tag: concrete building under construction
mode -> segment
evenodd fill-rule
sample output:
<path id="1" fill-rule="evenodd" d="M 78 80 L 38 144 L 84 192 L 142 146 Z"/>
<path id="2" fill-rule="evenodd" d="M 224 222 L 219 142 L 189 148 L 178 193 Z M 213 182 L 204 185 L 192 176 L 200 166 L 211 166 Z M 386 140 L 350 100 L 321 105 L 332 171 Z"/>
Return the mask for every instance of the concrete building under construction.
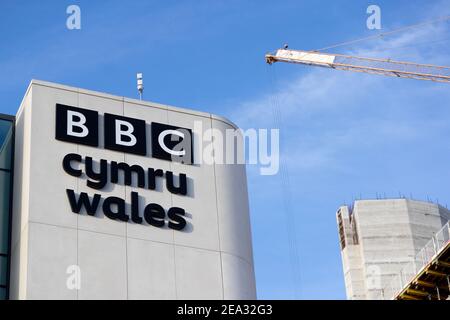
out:
<path id="1" fill-rule="evenodd" d="M 392 199 L 388 200 L 361 200 L 354 203 L 352 207 L 342 205 L 337 212 L 337 219 L 347 299 L 447 299 L 450 289 L 449 273 L 450 267 L 449 242 L 449 227 L 450 211 L 442 206 L 432 203 L 405 199 Z"/>

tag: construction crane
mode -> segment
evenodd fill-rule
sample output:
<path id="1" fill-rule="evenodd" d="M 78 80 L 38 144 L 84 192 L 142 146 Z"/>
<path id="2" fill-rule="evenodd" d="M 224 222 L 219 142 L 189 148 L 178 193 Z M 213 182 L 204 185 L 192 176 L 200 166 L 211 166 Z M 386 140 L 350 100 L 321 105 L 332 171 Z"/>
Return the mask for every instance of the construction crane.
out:
<path id="1" fill-rule="evenodd" d="M 343 70 L 397 77 L 450 83 L 450 67 L 397 61 L 386 59 L 365 58 L 347 55 L 324 53 L 316 51 L 289 50 L 286 44 L 283 49 L 279 49 L 273 54 L 266 54 L 265 58 L 268 65 L 277 62 L 285 62 Z M 435 251 L 416 269 L 417 261 L 413 261 L 414 271 L 407 279 L 393 277 L 394 284 L 382 289 L 382 299 L 411 300 L 443 300 L 450 296 L 450 242 L 449 238 L 450 226 L 448 222 L 436 239 L 432 238 Z M 420 254 L 427 250 L 428 243 Z M 436 250 L 436 243 L 442 243 Z M 399 274 L 402 275 L 403 268 Z"/>
<path id="2" fill-rule="evenodd" d="M 450 15 L 432 20 L 363 38 L 340 43 L 313 51 L 291 50 L 287 45 L 273 53 L 265 54 L 265 60 L 270 65 L 276 62 L 283 62 L 350 71 L 404 78 L 450 83 L 450 67 L 399 61 L 388 59 L 367 58 L 348 55 L 327 53 L 321 51 L 341 46 L 383 37 L 432 23 L 450 21 Z M 436 236 L 433 241 L 444 239 L 438 249 L 424 264 L 419 271 L 415 272 L 414 277 L 404 282 L 400 282 L 400 287 L 390 288 L 391 292 L 384 288 L 381 293 L 382 299 L 411 300 L 438 300 L 447 299 L 450 295 L 450 221 Z M 293 235 L 292 227 L 295 216 L 287 205 L 286 213 L 288 222 L 288 235 L 291 245 L 290 252 L 293 268 L 300 268 L 300 260 L 296 252 L 298 247 L 296 239 Z M 288 203 L 290 199 L 290 187 L 284 178 L 282 183 L 285 190 L 284 195 Z M 287 169 L 284 165 L 280 163 L 280 170 L 285 176 L 289 176 Z M 274 101 L 275 114 L 279 113 L 279 109 Z M 428 244 L 421 252 L 427 249 Z M 280 122 L 276 126 L 281 127 Z"/>
<path id="3" fill-rule="evenodd" d="M 421 64 L 383 59 L 367 58 L 338 54 L 323 53 L 316 51 L 289 50 L 286 45 L 285 48 L 277 50 L 274 54 L 266 54 L 265 59 L 268 64 L 272 64 L 275 62 L 284 62 L 323 67 L 341 70 L 360 72 L 397 77 L 432 81 L 439 82 L 450 83 L 450 67 L 425 64 Z"/>

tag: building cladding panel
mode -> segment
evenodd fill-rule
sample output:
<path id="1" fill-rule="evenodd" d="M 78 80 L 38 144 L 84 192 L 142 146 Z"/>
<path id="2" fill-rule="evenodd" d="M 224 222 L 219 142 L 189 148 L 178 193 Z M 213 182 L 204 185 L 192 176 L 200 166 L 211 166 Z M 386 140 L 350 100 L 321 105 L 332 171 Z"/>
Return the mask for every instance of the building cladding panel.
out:
<path id="1" fill-rule="evenodd" d="M 392 199 L 388 200 L 364 200 L 356 201 L 353 207 L 343 206 L 337 210 L 337 221 L 340 238 L 342 259 L 347 299 L 374 299 L 382 297 L 382 290 L 402 268 L 406 264 L 412 261 L 415 255 L 450 218 L 450 211 L 436 204 L 405 199 Z"/>
<path id="2" fill-rule="evenodd" d="M 109 150 L 104 147 L 104 113 L 144 120 L 147 126 L 147 144 L 151 141 L 149 125 L 154 122 L 192 129 L 195 123 L 200 124 L 203 131 L 213 128 L 223 132 L 227 129 L 235 129 L 234 125 L 225 119 L 211 114 L 130 99 L 39 81 L 32 81 L 24 98 L 16 119 L 16 142 L 13 211 L 11 299 L 255 299 L 256 295 L 245 165 L 196 164 L 190 165 L 158 159 L 150 156 L 148 150 L 146 156 Z M 95 190 L 87 186 L 85 176 L 73 177 L 63 171 L 62 162 L 64 156 L 71 153 L 92 157 L 96 161 L 103 159 L 173 172 L 177 176 L 181 173 L 186 173 L 188 190 L 185 196 L 167 192 L 163 182 L 159 180 L 156 191 L 130 185 L 108 183 L 102 190 Z M 123 222 L 109 219 L 99 210 L 95 216 L 72 213 L 65 189 L 73 189 L 75 193 L 100 194 L 102 198 L 114 196 L 124 199 L 130 211 L 131 192 L 138 192 L 142 206 L 154 202 L 165 208 L 180 207 L 186 210 L 187 226 L 182 230 L 174 230 L 167 227 L 158 228 L 146 223 Z M 99 146 L 97 147 L 55 140 L 55 104 L 60 104 L 99 111 Z M 68 283 L 73 266 L 79 267 L 80 287 L 74 290 Z M 194 145 L 202 138 L 194 135 Z"/>

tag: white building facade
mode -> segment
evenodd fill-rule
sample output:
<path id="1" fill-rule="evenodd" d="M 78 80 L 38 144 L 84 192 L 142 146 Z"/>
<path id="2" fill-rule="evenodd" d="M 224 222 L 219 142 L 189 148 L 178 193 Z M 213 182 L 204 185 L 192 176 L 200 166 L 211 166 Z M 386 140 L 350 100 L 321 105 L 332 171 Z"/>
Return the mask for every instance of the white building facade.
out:
<path id="1" fill-rule="evenodd" d="M 9 285 L 9 299 L 256 299 L 256 294 L 245 164 L 201 163 L 202 149 L 197 147 L 208 129 L 223 131 L 237 128 L 226 119 L 210 114 L 39 81 L 32 81 L 23 100 L 15 120 L 14 180 L 12 206 L 11 262 Z M 178 150 L 175 143 L 186 138 L 183 133 L 192 133 L 190 140 Z M 183 162 L 172 156 L 177 152 L 192 152 Z M 212 143 L 213 152 L 219 147 Z"/>

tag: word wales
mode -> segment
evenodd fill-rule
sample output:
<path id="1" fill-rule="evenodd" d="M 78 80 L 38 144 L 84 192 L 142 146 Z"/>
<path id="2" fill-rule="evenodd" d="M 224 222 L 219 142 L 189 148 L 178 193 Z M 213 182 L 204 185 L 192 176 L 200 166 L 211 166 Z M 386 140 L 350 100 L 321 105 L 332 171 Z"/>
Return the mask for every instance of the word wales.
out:
<path id="1" fill-rule="evenodd" d="M 175 195 L 187 196 L 187 174 L 180 173 L 177 177 L 173 172 L 150 168 L 144 168 L 138 165 L 100 159 L 96 161 L 88 156 L 84 157 L 75 153 L 69 153 L 64 158 L 62 163 L 64 171 L 71 176 L 85 179 L 88 187 L 98 191 L 116 184 L 149 190 L 161 191 L 164 180 L 167 191 Z M 85 211 L 88 215 L 95 216 L 100 207 L 106 217 L 115 220 L 140 224 L 146 223 L 152 226 L 160 228 L 167 227 L 176 230 L 182 230 L 186 227 L 185 210 L 178 207 L 171 207 L 166 211 L 160 204 L 150 203 L 141 207 L 141 198 L 137 191 L 131 191 L 128 200 L 131 204 L 127 205 L 126 200 L 115 196 L 110 196 L 103 199 L 100 194 L 94 194 L 91 198 L 85 191 L 77 195 L 73 189 L 65 189 L 72 212 L 79 214 Z M 62 141 L 89 145 L 98 147 L 98 115 L 95 111 L 60 105 L 56 105 L 56 139 Z M 135 127 L 137 119 L 105 114 L 104 121 L 104 129 L 105 149 L 108 141 L 114 142 L 114 150 L 144 155 L 146 154 L 145 128 L 138 131 Z M 190 130 L 152 122 L 152 156 L 171 161 L 177 161 L 170 155 L 175 154 L 190 153 L 192 148 L 192 142 L 185 144 L 179 143 Z M 167 136 L 177 136 L 170 139 L 166 140 Z M 190 161 L 178 161 L 184 163 L 190 163 Z M 179 147 L 174 152 L 174 145 Z M 136 148 L 139 143 L 144 144 Z"/>

